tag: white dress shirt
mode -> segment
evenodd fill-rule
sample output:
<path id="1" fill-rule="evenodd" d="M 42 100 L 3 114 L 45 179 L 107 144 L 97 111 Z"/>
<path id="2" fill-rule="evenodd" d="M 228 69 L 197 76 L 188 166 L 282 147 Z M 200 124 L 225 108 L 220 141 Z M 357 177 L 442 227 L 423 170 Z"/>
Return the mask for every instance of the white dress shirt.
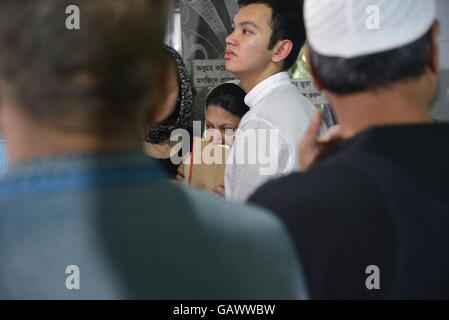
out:
<path id="1" fill-rule="evenodd" d="M 228 200 L 243 202 L 260 186 L 269 180 L 290 173 L 298 168 L 298 144 L 310 124 L 315 108 L 298 90 L 291 82 L 287 72 L 280 72 L 266 79 L 260 83 L 245 96 L 245 103 L 251 108 L 242 119 L 236 134 L 235 142 L 231 149 L 225 172 L 225 193 Z M 249 131 L 258 132 L 266 132 L 266 139 L 261 135 L 256 135 L 257 142 L 243 136 L 247 131 L 247 136 Z M 270 161 L 261 157 L 264 153 L 271 156 Z M 265 152 L 261 151 L 260 146 L 265 146 Z M 251 160 L 251 156 L 256 156 L 256 161 Z"/>

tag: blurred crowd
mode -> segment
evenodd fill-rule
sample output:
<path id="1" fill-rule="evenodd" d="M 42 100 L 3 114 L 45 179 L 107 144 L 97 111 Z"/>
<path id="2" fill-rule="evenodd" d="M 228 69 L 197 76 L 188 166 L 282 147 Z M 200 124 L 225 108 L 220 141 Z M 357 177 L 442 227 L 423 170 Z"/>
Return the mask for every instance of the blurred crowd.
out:
<path id="1" fill-rule="evenodd" d="M 414 299 L 449 299 L 449 123 L 435 121 L 429 113 L 438 88 L 439 63 L 437 10 L 434 0 L 328 0 L 312 1 L 238 0 L 239 10 L 232 20 L 232 32 L 226 39 L 225 66 L 239 80 L 218 84 L 201 103 L 205 110 L 200 132 L 195 133 L 192 112 L 196 95 L 182 55 L 163 43 L 168 11 L 166 1 L 146 0 L 39 0 L 1 0 L 0 5 L 0 299 Z M 304 45 L 308 67 L 318 89 L 324 93 L 339 124 L 327 129 L 320 112 L 292 83 L 288 73 Z M 81 16 L 80 29 L 66 29 L 66 6 L 77 5 Z M 225 161 L 194 163 L 196 153 L 203 159 L 209 150 L 226 150 Z M 68 266 L 75 266 L 80 275 L 70 286 L 65 279 Z M 201 190 L 191 184 L 192 178 L 206 182 Z M 208 149 L 198 151 L 195 139 Z"/>

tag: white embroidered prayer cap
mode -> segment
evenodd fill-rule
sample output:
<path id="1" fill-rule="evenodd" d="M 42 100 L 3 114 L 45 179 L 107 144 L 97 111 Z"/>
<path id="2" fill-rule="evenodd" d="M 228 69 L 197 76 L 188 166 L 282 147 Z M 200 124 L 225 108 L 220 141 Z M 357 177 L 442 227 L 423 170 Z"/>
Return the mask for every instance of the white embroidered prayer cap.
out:
<path id="1" fill-rule="evenodd" d="M 349 58 L 382 52 L 401 47 L 411 43 L 425 34 L 431 27 L 436 18 L 436 4 L 434 0 L 306 0 L 304 6 L 304 17 L 307 31 L 308 43 L 316 52 L 322 55 Z"/>

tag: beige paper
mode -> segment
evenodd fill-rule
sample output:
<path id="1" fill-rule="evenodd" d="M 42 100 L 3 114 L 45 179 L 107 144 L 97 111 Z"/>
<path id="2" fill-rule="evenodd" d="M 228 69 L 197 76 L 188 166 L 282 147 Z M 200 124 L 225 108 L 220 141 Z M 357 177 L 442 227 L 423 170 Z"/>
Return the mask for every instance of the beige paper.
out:
<path id="1" fill-rule="evenodd" d="M 198 138 L 195 138 L 193 145 L 192 152 L 189 158 L 184 162 L 185 168 L 184 166 L 185 183 L 203 190 L 213 191 L 211 190 L 224 182 L 224 174 L 226 165 L 226 161 L 229 154 L 229 146 L 215 145 L 209 141 Z"/>

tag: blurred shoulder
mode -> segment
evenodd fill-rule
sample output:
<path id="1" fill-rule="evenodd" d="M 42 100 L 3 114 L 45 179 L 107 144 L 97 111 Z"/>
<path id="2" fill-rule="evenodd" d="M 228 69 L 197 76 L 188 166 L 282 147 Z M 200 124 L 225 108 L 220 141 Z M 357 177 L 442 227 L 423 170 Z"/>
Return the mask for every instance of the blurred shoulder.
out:
<path id="1" fill-rule="evenodd" d="M 227 201 L 220 197 L 182 186 L 178 186 L 186 196 L 189 206 L 202 220 L 215 227 L 222 228 L 231 228 L 237 230 L 241 230 L 248 229 L 257 230 L 262 227 L 267 231 L 271 229 L 275 232 L 283 232 L 283 227 L 277 217 L 267 210 L 252 204 L 241 204 Z"/>
<path id="2" fill-rule="evenodd" d="M 380 191 L 372 179 L 363 172 L 352 166 L 342 158 L 338 156 L 305 173 L 293 173 L 279 179 L 273 180 L 261 187 L 250 197 L 249 201 L 262 206 L 280 215 L 313 215 L 317 217 L 321 215 L 332 215 L 336 213 L 343 213 L 348 214 L 352 212 L 356 213 L 362 211 L 366 203 L 379 203 L 383 201 Z"/>

